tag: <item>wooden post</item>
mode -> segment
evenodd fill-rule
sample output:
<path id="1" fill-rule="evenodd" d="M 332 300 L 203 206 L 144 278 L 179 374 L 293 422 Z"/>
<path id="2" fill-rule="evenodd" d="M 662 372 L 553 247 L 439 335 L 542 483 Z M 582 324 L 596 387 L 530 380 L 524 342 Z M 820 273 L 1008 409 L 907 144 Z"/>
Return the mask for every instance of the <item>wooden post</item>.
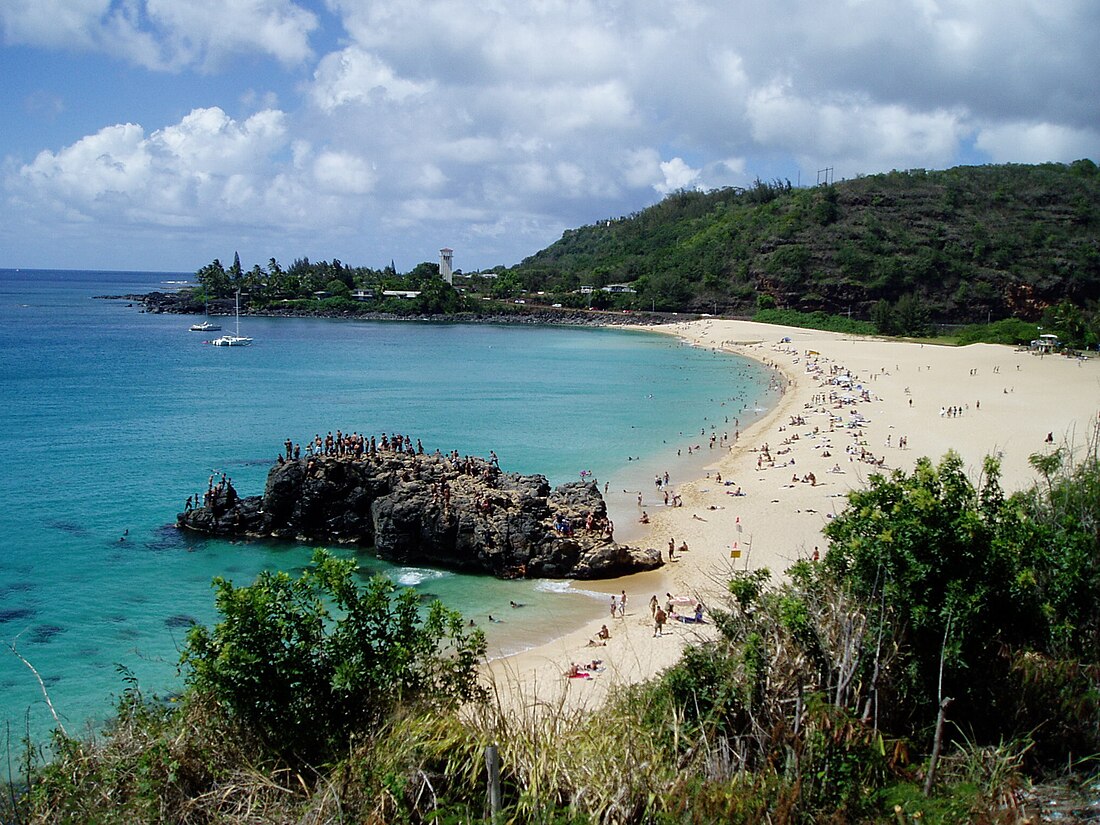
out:
<path id="1" fill-rule="evenodd" d="M 488 797 L 491 823 L 498 823 L 501 811 L 500 762 L 498 748 L 494 743 L 485 747 L 485 760 L 488 777 Z"/>

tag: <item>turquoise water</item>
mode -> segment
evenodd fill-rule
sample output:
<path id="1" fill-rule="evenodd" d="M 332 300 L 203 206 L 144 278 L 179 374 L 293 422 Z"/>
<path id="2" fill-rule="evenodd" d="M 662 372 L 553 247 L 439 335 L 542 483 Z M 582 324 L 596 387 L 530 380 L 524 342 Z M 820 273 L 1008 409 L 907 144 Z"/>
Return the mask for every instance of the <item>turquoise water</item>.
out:
<path id="1" fill-rule="evenodd" d="M 287 436 L 298 442 L 330 430 L 406 433 L 433 449 L 486 456 L 492 448 L 506 470 L 545 473 L 553 484 L 576 479 L 583 468 L 611 486 L 613 514 L 622 527 L 636 519 L 635 490 L 651 491 L 654 471 L 671 468 L 674 480 L 693 471 L 676 452 L 714 432 L 729 432 L 769 403 L 768 372 L 748 361 L 681 345 L 668 336 L 605 329 L 244 318 L 241 332 L 256 339 L 251 348 L 212 348 L 187 329 L 194 318 L 145 314 L 121 301 L 94 300 L 92 296 L 174 288 L 187 275 L 0 270 L 0 445 L 8 465 L 0 480 L 0 641 L 0 721 L 40 739 L 54 725 L 31 670 L 5 648 L 10 643 L 35 667 L 70 732 L 107 714 L 124 685 L 118 667 L 129 668 L 147 692 L 171 692 L 181 684 L 175 665 L 189 623 L 215 621 L 210 580 L 218 574 L 246 584 L 262 569 L 299 570 L 312 548 L 291 544 L 236 544 L 181 535 L 171 525 L 185 498 L 203 489 L 211 472 L 227 472 L 242 495 L 261 493 L 267 472 Z M 508 582 L 419 568 L 396 568 L 362 554 L 361 564 L 442 599 L 486 626 L 492 650 L 507 653 L 557 634 L 604 610 L 604 597 L 583 585 L 532 581 Z M 505 613 L 506 624 L 488 624 L 490 613 Z M 511 599 L 529 606 L 509 612 Z"/>

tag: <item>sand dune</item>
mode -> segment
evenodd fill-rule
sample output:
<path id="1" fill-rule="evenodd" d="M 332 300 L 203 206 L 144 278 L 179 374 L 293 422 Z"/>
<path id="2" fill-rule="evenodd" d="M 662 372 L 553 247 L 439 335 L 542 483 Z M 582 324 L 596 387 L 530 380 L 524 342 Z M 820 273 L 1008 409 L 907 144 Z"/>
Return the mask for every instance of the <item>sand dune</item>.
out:
<path id="1" fill-rule="evenodd" d="M 1100 412 L 1100 359 L 1082 361 L 981 344 L 959 348 L 907 343 L 746 322 L 709 319 L 657 328 L 698 346 L 720 348 L 754 358 L 779 370 L 788 384 L 779 405 L 723 451 L 702 477 L 676 487 L 683 506 L 648 508 L 651 521 L 641 543 L 666 549 L 669 541 L 690 548 L 661 572 L 601 584 L 609 594 L 627 590 L 626 617 L 593 622 L 544 646 L 491 663 L 487 673 L 513 702 L 565 702 L 578 707 L 597 703 L 618 686 L 650 677 L 676 661 L 684 644 L 706 637 L 711 628 L 670 620 L 656 639 L 648 602 L 655 593 L 663 604 L 667 593 L 720 603 L 731 567 L 767 567 L 778 575 L 796 560 L 827 549 L 821 530 L 831 516 L 844 508 L 846 492 L 863 487 L 871 473 L 910 468 L 921 455 L 937 461 L 951 448 L 960 454 L 975 480 L 987 454 L 1001 457 L 1003 486 L 1008 492 L 1030 486 L 1036 478 L 1027 460 L 1031 454 L 1064 444 L 1080 448 L 1088 438 Z M 567 679 L 562 675 L 572 662 L 603 661 L 595 678 Z M 606 646 L 588 647 L 603 622 L 612 632 Z M 730 558 L 735 545 L 741 558 Z"/>

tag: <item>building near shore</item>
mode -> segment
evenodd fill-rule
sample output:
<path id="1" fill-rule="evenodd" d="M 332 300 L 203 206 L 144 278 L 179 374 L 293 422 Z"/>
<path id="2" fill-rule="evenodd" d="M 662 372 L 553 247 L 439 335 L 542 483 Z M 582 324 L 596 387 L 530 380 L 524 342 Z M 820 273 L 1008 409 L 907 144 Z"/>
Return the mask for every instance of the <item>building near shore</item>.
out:
<path id="1" fill-rule="evenodd" d="M 440 276 L 447 284 L 453 284 L 453 250 L 445 247 L 440 250 Z"/>

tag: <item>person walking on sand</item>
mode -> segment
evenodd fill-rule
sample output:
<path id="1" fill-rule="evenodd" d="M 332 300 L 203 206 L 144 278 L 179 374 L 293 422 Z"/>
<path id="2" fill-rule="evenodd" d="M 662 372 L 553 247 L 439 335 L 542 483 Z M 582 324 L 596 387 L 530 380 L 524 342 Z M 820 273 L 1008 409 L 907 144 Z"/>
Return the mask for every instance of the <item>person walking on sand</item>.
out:
<path id="1" fill-rule="evenodd" d="M 610 614 L 613 619 L 617 616 L 618 612 L 618 607 L 617 598 L 614 594 L 610 598 Z"/>
<path id="2" fill-rule="evenodd" d="M 649 604 L 651 612 L 651 616 L 655 617 L 656 611 L 659 606 L 659 601 L 655 593 L 651 598 Z"/>
<path id="3" fill-rule="evenodd" d="M 621 593 L 619 604 L 619 612 L 620 618 L 625 618 L 625 610 L 627 602 L 627 595 L 624 589 Z"/>
<path id="4" fill-rule="evenodd" d="M 664 610 L 658 605 L 654 615 L 655 626 L 654 637 L 663 636 L 663 627 L 667 618 L 667 615 Z"/>

